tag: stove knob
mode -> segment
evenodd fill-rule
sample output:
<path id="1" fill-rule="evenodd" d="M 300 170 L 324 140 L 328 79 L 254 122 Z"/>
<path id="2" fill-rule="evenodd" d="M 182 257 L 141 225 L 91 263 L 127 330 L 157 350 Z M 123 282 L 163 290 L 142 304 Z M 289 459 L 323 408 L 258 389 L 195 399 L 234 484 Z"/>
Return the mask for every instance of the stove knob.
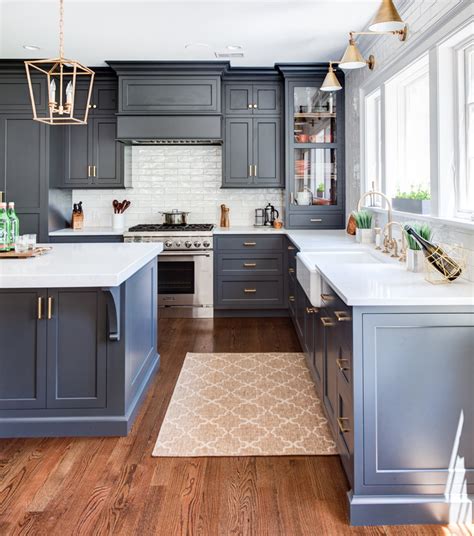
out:
<path id="1" fill-rule="evenodd" d="M 201 246 L 201 242 L 197 241 L 195 241 L 194 244 L 195 247 L 198 248 Z"/>
<path id="2" fill-rule="evenodd" d="M 175 244 L 176 247 L 179 248 L 181 247 L 181 242 L 179 241 L 178 240 Z"/>
<path id="3" fill-rule="evenodd" d="M 172 241 L 168 240 L 165 243 L 165 247 L 170 248 L 171 248 L 173 244 Z"/>
<path id="4" fill-rule="evenodd" d="M 189 248 L 193 245 L 192 244 L 190 241 L 186 241 L 185 243 L 185 247 L 188 248 Z"/>
<path id="5" fill-rule="evenodd" d="M 206 240 L 206 241 L 203 242 L 203 245 L 205 248 L 209 248 L 210 246 L 210 242 Z"/>

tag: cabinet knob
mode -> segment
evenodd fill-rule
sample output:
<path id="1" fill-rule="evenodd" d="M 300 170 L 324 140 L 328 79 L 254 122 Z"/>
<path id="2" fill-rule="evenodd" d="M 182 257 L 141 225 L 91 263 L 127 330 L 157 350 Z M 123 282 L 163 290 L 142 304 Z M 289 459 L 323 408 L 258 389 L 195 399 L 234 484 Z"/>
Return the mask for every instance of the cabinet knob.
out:
<path id="1" fill-rule="evenodd" d="M 296 248 L 292 246 L 288 246 L 287 250 L 288 249 L 290 251 L 292 251 L 296 249 Z"/>
<path id="2" fill-rule="evenodd" d="M 314 307 L 307 307 L 306 309 L 306 313 L 309 314 L 314 314 L 319 312 L 319 309 Z"/>
<path id="3" fill-rule="evenodd" d="M 253 105 L 252 107 L 252 104 L 248 104 L 248 108 L 251 109 L 252 109 Z"/>
<path id="4" fill-rule="evenodd" d="M 89 108 L 95 109 L 97 108 L 96 104 L 89 104 Z"/>
<path id="5" fill-rule="evenodd" d="M 256 293 L 256 289 L 254 288 L 245 288 L 244 291 L 244 293 Z"/>
<path id="6" fill-rule="evenodd" d="M 256 109 L 257 109 L 257 104 L 255 104 L 257 103 L 253 104 L 253 108 Z"/>
<path id="7" fill-rule="evenodd" d="M 295 271 L 295 269 L 293 268 L 289 268 L 288 271 L 290 274 L 294 273 Z"/>
<path id="8" fill-rule="evenodd" d="M 289 299 L 290 302 L 294 302 L 295 301 L 295 297 L 292 295 L 290 295 L 288 299 Z"/>

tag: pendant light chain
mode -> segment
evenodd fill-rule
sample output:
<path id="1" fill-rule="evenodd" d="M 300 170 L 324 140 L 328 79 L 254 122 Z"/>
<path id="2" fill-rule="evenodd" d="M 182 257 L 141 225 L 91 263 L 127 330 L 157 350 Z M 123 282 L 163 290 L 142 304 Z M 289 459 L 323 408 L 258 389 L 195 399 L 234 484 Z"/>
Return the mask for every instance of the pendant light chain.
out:
<path id="1" fill-rule="evenodd" d="M 60 0 L 59 4 L 60 4 L 59 30 L 59 54 L 60 58 L 64 58 L 64 0 Z"/>

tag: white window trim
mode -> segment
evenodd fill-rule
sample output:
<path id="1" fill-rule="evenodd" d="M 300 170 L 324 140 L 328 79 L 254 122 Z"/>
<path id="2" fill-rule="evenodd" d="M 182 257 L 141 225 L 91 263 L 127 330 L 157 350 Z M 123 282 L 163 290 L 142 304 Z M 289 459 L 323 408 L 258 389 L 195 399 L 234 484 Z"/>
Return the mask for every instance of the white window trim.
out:
<path id="1" fill-rule="evenodd" d="M 472 27 L 474 19 L 470 2 L 465 5 L 460 4 L 460 8 L 455 10 L 441 25 L 437 24 L 421 37 L 411 42 L 409 40 L 406 47 L 401 55 L 381 70 L 368 78 L 367 82 L 359 88 L 360 116 L 360 189 L 361 195 L 368 190 L 366 182 L 366 164 L 365 160 L 366 150 L 365 127 L 366 112 L 365 107 L 365 97 L 380 88 L 383 103 L 385 100 L 385 83 L 398 72 L 411 64 L 424 54 L 429 53 L 431 77 L 430 90 L 430 134 L 433 147 L 439 147 L 439 118 L 438 96 L 439 92 L 438 83 L 444 79 L 438 69 L 439 61 L 440 45 L 459 32 Z M 442 168 L 439 151 L 431 151 L 430 165 L 431 169 L 431 203 L 433 215 L 425 215 L 394 211 L 394 215 L 410 218 L 436 222 L 455 227 L 473 229 L 474 221 L 444 214 L 440 214 L 438 200 L 440 196 L 445 199 L 439 179 L 441 173 L 446 172 Z M 382 139 L 382 188 L 386 192 L 386 148 L 385 139 Z M 385 106 L 381 106 L 381 120 L 382 138 L 386 130 L 386 121 Z M 387 213 L 385 208 L 373 208 L 375 212 Z"/>

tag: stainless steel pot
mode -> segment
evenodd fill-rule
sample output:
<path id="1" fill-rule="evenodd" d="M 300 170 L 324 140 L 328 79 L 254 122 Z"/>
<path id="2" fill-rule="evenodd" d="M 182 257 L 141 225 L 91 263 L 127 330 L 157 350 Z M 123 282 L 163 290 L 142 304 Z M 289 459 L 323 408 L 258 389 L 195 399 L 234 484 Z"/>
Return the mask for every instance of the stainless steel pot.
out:
<path id="1" fill-rule="evenodd" d="M 187 225 L 187 216 L 190 212 L 184 212 L 176 210 L 178 209 L 174 209 L 170 212 L 160 212 L 164 217 L 164 223 L 168 225 Z"/>

